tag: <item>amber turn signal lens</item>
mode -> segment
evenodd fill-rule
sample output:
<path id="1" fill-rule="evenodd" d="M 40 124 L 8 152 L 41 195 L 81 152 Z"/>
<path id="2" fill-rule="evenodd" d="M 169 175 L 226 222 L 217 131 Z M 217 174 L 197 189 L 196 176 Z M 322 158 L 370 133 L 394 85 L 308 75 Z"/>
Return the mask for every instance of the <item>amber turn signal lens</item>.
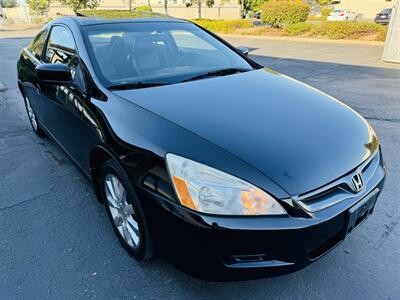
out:
<path id="1" fill-rule="evenodd" d="M 249 215 L 256 215 L 265 214 L 267 211 L 267 206 L 266 208 L 267 200 L 265 195 L 261 190 L 255 189 L 253 190 L 247 191 L 243 191 L 241 194 L 241 198 L 242 204 L 246 210 L 245 213 Z"/>
<path id="2" fill-rule="evenodd" d="M 173 179 L 178 195 L 182 204 L 183 205 L 187 207 L 195 210 L 196 208 L 196 206 L 192 199 L 190 194 L 186 183 L 185 180 L 182 179 L 174 176 Z"/>

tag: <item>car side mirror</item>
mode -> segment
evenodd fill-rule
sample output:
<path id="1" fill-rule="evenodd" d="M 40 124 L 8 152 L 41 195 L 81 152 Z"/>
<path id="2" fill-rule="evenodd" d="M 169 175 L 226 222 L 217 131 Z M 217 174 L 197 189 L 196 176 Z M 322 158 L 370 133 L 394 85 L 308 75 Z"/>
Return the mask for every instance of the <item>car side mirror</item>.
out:
<path id="1" fill-rule="evenodd" d="M 245 47 L 237 47 L 236 49 L 240 52 L 245 56 L 248 56 L 249 52 L 249 49 Z"/>
<path id="2" fill-rule="evenodd" d="M 72 83 L 72 76 L 71 71 L 66 65 L 62 64 L 43 64 L 36 67 L 37 76 L 40 82 L 47 84 L 54 85 L 67 85 Z"/>

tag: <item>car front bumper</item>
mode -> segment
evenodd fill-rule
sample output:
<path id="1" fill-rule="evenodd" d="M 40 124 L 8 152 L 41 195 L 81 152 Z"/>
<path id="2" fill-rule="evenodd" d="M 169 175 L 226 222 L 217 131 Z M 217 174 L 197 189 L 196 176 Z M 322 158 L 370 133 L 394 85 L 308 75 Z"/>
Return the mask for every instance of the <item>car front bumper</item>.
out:
<path id="1" fill-rule="evenodd" d="M 327 253 L 342 241 L 349 233 L 372 213 L 376 200 L 383 188 L 386 175 L 386 168 L 383 162 L 381 152 L 377 152 L 355 169 L 355 173 L 361 172 L 364 177 L 364 188 L 358 192 L 347 191 L 344 185 L 351 181 L 354 171 L 324 187 L 311 193 L 309 198 L 299 197 L 284 201 L 289 214 L 284 216 L 216 216 L 199 213 L 184 207 L 143 186 L 136 188 L 142 204 L 156 252 L 177 268 L 193 276 L 205 279 L 221 281 L 228 280 L 237 280 L 280 275 L 301 269 Z"/>

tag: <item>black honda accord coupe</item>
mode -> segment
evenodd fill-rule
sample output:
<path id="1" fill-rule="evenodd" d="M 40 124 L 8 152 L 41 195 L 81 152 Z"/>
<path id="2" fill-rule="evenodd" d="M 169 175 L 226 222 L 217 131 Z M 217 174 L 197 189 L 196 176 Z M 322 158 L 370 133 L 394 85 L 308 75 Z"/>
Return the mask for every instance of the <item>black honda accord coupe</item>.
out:
<path id="1" fill-rule="evenodd" d="M 99 201 L 104 203 L 112 225 L 122 245 L 135 259 L 142 260 L 157 254 L 185 272 L 197 277 L 213 280 L 231 280 L 284 274 L 304 267 L 325 254 L 337 245 L 373 212 L 377 198 L 383 187 L 386 171 L 377 136 L 367 121 L 352 109 L 335 99 L 296 80 L 263 67 L 251 60 L 245 48 L 235 48 L 217 36 L 191 22 L 149 14 L 137 18 L 116 20 L 81 17 L 64 17 L 47 24 L 21 54 L 18 63 L 18 83 L 33 130 L 39 137 L 50 136 L 92 182 Z"/>

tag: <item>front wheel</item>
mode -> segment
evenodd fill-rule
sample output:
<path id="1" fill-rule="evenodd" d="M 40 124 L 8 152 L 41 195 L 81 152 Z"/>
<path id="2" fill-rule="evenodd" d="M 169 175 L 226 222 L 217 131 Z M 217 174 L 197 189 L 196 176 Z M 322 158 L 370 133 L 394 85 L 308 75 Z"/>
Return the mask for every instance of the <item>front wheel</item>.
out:
<path id="1" fill-rule="evenodd" d="M 40 137 L 45 137 L 46 135 L 42 128 L 41 128 L 36 115 L 31 105 L 31 103 L 28 97 L 24 95 L 24 99 L 25 105 L 29 119 L 31 126 L 36 135 L 37 135 Z"/>
<path id="2" fill-rule="evenodd" d="M 114 230 L 122 246 L 137 260 L 143 260 L 151 257 L 153 252 L 150 235 L 147 228 L 147 224 L 141 206 L 128 177 L 120 165 L 113 160 L 108 160 L 103 165 L 101 173 L 101 197 L 105 204 L 108 215 Z"/>

